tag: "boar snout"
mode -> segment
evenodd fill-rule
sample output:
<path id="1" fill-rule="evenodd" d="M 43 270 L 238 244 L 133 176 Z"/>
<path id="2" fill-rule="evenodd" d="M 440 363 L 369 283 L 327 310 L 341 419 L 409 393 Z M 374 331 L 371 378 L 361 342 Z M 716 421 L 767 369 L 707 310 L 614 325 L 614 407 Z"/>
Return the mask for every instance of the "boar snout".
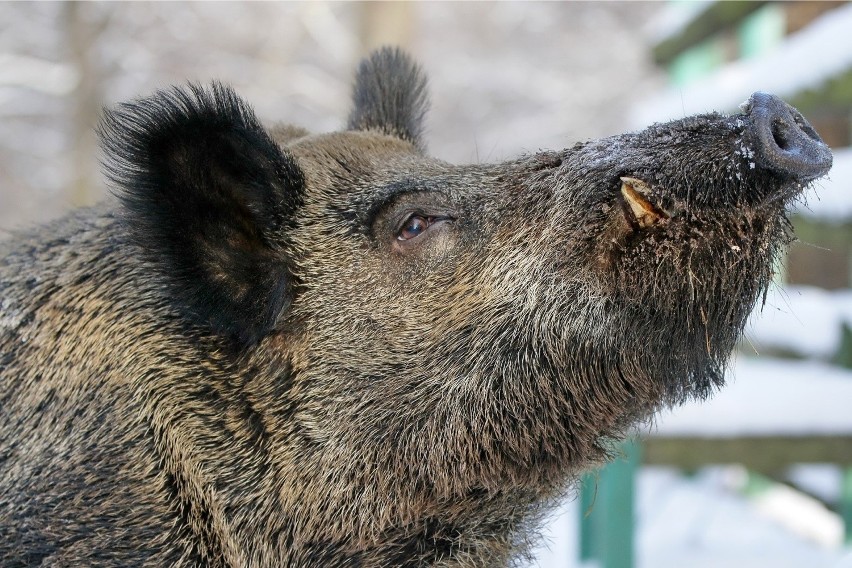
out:
<path id="1" fill-rule="evenodd" d="M 777 97 L 766 93 L 757 92 L 753 94 L 745 105 L 745 112 L 753 119 L 752 134 L 756 139 L 755 147 L 756 157 L 764 167 L 794 177 L 803 182 L 812 180 L 826 174 L 832 165 L 832 154 L 815 130 L 797 110 Z"/>

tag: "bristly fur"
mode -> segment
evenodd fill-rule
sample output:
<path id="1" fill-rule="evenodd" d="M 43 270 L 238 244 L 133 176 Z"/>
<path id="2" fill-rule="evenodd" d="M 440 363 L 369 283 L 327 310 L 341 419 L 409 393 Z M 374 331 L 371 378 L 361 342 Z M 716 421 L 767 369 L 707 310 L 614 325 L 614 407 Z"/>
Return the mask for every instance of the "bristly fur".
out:
<path id="1" fill-rule="evenodd" d="M 398 48 L 384 47 L 362 61 L 357 71 L 353 93 L 354 107 L 349 116 L 348 130 L 375 130 L 401 138 L 412 143 L 421 151 L 425 150 L 422 138 L 424 118 L 429 106 L 426 78 L 417 64 Z"/>
<path id="2" fill-rule="evenodd" d="M 229 88 L 215 82 L 208 90 L 196 85 L 157 92 L 151 97 L 119 105 L 116 110 L 106 112 L 99 129 L 105 156 L 105 169 L 128 213 L 128 228 L 149 255 L 148 260 L 169 279 L 173 296 L 200 324 L 209 324 L 217 332 L 251 344 L 273 327 L 277 316 L 291 299 L 293 284 L 287 265 L 285 229 L 293 223 L 293 216 L 303 199 L 304 179 L 292 156 L 274 143 L 248 106 Z"/>
<path id="3" fill-rule="evenodd" d="M 723 383 L 724 366 L 786 240 L 785 209 L 802 187 L 830 166 L 830 152 L 802 128 L 805 120 L 772 96 L 754 99 L 762 117 L 703 115 L 502 163 L 455 166 L 418 152 L 426 83 L 402 53 L 383 49 L 361 67 L 350 131 L 314 135 L 295 128 L 264 132 L 249 108 L 224 86 L 177 88 L 117 108 L 102 123 L 107 170 L 125 207 L 105 203 L 0 245 L 0 375 L 0 566 L 128 566 L 293 568 L 508 567 L 522 561 L 540 517 L 585 469 L 611 455 L 611 442 L 661 406 L 706 396 Z M 650 208 L 672 213 L 645 227 L 637 221 L 623 179 L 641 180 Z M 809 145 L 815 158 L 800 171 L 794 147 L 780 159 L 772 129 L 776 117 L 787 117 L 785 140 Z"/>

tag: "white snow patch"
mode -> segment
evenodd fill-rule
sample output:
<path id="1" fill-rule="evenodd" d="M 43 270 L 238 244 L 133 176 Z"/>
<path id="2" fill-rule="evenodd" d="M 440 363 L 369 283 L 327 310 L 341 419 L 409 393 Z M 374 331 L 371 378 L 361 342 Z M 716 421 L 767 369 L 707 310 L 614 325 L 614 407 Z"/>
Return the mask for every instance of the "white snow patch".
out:
<path id="1" fill-rule="evenodd" d="M 751 316 L 745 330 L 746 342 L 755 348 L 758 354 L 765 348 L 783 349 L 803 356 L 827 359 L 835 355 L 840 346 L 842 324 L 852 325 L 852 289 L 829 291 L 814 287 L 800 286 L 772 287 L 767 296 L 765 305 L 756 309 Z"/>
<path id="2" fill-rule="evenodd" d="M 838 503 L 841 498 L 841 491 L 843 472 L 838 464 L 798 464 L 790 468 L 786 473 L 787 478 L 797 486 L 816 496 L 822 501 L 828 503 Z"/>
<path id="3" fill-rule="evenodd" d="M 635 529 L 636 564 L 638 568 L 770 568 L 850 568 L 852 560 L 841 547 L 820 545 L 811 538 L 803 538 L 784 523 L 777 520 L 771 512 L 754 504 L 740 494 L 731 478 L 732 467 L 707 468 L 694 476 L 686 476 L 675 469 L 664 467 L 641 467 L 636 478 Z M 560 508 L 544 532 L 550 542 L 536 550 L 536 558 L 529 568 L 590 568 L 596 564 L 579 562 L 579 502 L 569 498 Z M 798 499 L 787 502 L 788 510 L 781 512 L 787 518 L 795 517 L 800 512 Z"/>
<path id="4" fill-rule="evenodd" d="M 776 484 L 753 500 L 758 511 L 785 527 L 792 533 L 827 548 L 836 548 L 842 545 L 844 537 L 844 528 L 842 519 L 835 513 L 831 512 L 817 500 L 782 484 Z"/>
<path id="5" fill-rule="evenodd" d="M 832 568 L 852 568 L 852 551 L 850 551 L 840 559 L 837 563 L 832 565 Z"/>
<path id="6" fill-rule="evenodd" d="M 852 219 L 852 147 L 833 150 L 834 157 L 833 166 L 826 178 L 816 181 L 810 189 L 805 194 L 806 202 L 795 209 L 795 213 L 811 218 L 816 218 L 828 221 L 840 222 Z"/>
<path id="7" fill-rule="evenodd" d="M 671 437 L 703 437 L 726 438 L 761 435 L 852 435 L 852 414 L 849 401 L 852 401 L 852 371 L 819 362 L 738 357 L 728 375 L 728 385 L 708 401 L 687 403 L 679 407 L 662 411 L 649 435 Z"/>
<path id="8" fill-rule="evenodd" d="M 532 566 L 540 568 L 563 568 L 574 566 L 579 563 L 579 501 L 573 497 L 565 500 L 551 516 L 542 533 L 543 540 L 533 552 L 537 561 Z"/>
<path id="9" fill-rule="evenodd" d="M 726 479 L 729 468 L 707 468 L 691 479 L 670 468 L 643 468 L 638 480 L 638 502 L 639 528 L 637 536 L 637 567 L 642 568 L 720 567 L 731 568 L 776 568 L 827 567 L 839 557 L 840 549 L 820 546 L 808 540 L 799 538 L 737 493 Z"/>

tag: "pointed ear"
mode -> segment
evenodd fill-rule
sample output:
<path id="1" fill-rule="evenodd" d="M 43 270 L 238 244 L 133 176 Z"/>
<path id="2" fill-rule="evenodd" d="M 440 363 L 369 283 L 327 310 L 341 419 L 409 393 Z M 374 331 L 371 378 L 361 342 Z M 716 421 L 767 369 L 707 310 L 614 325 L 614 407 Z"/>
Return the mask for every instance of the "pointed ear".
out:
<path id="1" fill-rule="evenodd" d="M 148 258 L 168 282 L 171 295 L 181 309 L 197 323 L 212 327 L 212 331 L 251 344 L 273 328 L 277 318 L 292 300 L 295 283 L 290 270 L 288 230 L 294 225 L 296 214 L 304 199 L 304 178 L 292 155 L 274 143 L 251 110 L 231 89 L 216 82 L 207 89 L 195 85 L 158 92 L 151 97 L 119 105 L 115 110 L 106 112 L 99 130 L 105 156 L 104 169 L 124 206 L 129 230 Z"/>
<path id="2" fill-rule="evenodd" d="M 362 61 L 357 72 L 353 93 L 354 107 L 349 116 L 348 130 L 375 130 L 404 139 L 412 143 L 421 151 L 425 150 L 422 138 L 424 118 L 429 106 L 426 77 L 410 57 L 397 48 L 386 47 L 376 51 Z"/>

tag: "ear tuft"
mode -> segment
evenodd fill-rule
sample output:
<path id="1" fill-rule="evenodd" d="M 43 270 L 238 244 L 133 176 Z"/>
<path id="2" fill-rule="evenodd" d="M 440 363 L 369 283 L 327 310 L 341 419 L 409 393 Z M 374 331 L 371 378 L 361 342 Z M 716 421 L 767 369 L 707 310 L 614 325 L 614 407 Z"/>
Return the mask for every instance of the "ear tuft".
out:
<path id="1" fill-rule="evenodd" d="M 150 262 L 167 281 L 172 296 L 179 308 L 197 323 L 210 326 L 214 332 L 235 338 L 244 343 L 253 343 L 274 327 L 277 318 L 291 301 L 295 285 L 288 260 L 288 229 L 293 225 L 304 194 L 304 176 L 292 156 L 274 143 L 251 110 L 231 89 L 216 82 L 206 89 L 196 85 L 162 91 L 106 112 L 99 129 L 104 155 L 104 169 L 125 209 L 129 231 Z"/>
<path id="2" fill-rule="evenodd" d="M 422 139 L 424 118 L 429 106 L 427 80 L 420 68 L 413 60 L 398 48 L 384 47 L 374 52 L 367 58 L 362 61 L 357 72 L 353 92 L 354 107 L 349 116 L 348 130 L 376 130 L 399 137 L 412 143 L 420 150 L 425 150 Z"/>

